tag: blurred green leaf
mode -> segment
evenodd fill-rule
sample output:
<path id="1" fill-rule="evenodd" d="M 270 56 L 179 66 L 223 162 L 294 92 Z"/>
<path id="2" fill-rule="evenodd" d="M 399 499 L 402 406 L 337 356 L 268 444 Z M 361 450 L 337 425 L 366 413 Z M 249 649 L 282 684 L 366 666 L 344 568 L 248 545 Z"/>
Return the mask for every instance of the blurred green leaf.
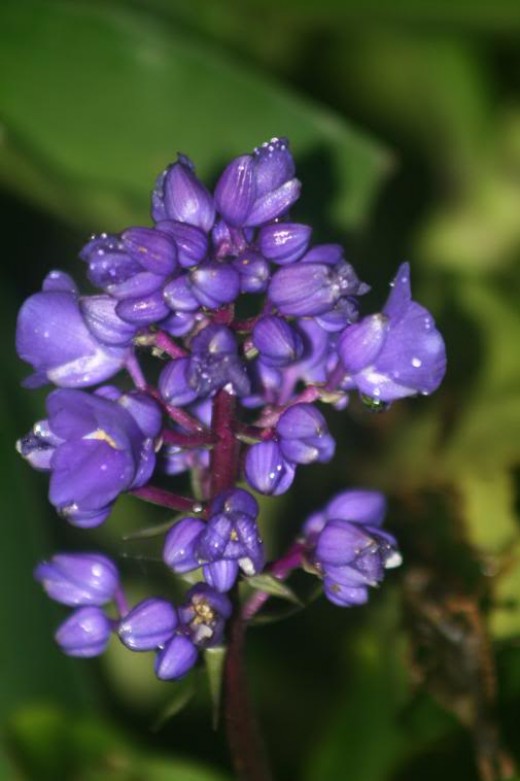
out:
<path id="1" fill-rule="evenodd" d="M 410 705 L 410 681 L 407 666 L 406 647 L 396 595 L 387 592 L 386 597 L 373 609 L 367 626 L 358 629 L 355 636 L 349 638 L 346 654 L 345 668 L 348 678 L 343 684 L 338 683 L 338 701 L 335 711 L 327 721 L 314 756 L 310 756 L 305 775 L 305 781 L 337 781 L 344 778 L 359 781 L 386 781 L 393 776 L 398 765 L 406 760 L 445 730 L 447 724 L 436 709 L 427 708 L 415 719 L 405 719 L 405 708 Z"/>
<path id="2" fill-rule="evenodd" d="M 497 270 L 517 259 L 520 248 L 520 222 L 518 218 L 520 207 L 520 113 L 517 106 L 499 114 L 491 133 L 492 142 L 483 148 L 475 170 L 475 176 L 472 186 L 450 196 L 437 205 L 419 234 L 417 251 L 418 255 L 431 263 L 471 273 Z"/>
<path id="3" fill-rule="evenodd" d="M 323 181 L 331 182 L 327 197 L 332 215 L 343 227 L 361 224 L 389 167 L 389 156 L 333 113 L 305 101 L 218 54 L 157 21 L 146 12 L 136 13 L 120 6 L 29 0 L 6 0 L 0 9 L 0 70 L 10 75 L 0 83 L 0 101 L 4 122 L 4 141 L 0 156 L 0 173 L 7 185 L 73 221 L 93 227 L 122 228 L 121 221 L 143 220 L 148 210 L 148 195 L 154 179 L 179 149 L 189 153 L 206 176 L 231 155 L 241 153 L 273 135 L 289 135 L 298 159 L 316 154 Z"/>
<path id="4" fill-rule="evenodd" d="M 513 637 L 518 638 L 520 634 L 520 542 L 511 547 L 502 561 L 502 571 L 497 571 L 493 591 L 493 604 L 490 616 L 490 633 L 497 639 L 509 639 Z"/>
<path id="5" fill-rule="evenodd" d="M 292 10 L 300 16 L 304 14 L 314 19 L 332 18 L 336 26 L 341 20 L 377 23 L 392 22 L 404 22 L 428 25 L 432 23 L 455 24 L 467 28 L 481 28 L 488 32 L 492 30 L 508 30 L 520 28 L 520 14 L 516 0 L 496 0 L 492 3 L 485 0 L 395 0 L 391 3 L 373 0 L 284 0 L 282 11 L 285 15 Z M 273 0 L 256 0 L 255 7 L 264 9 L 275 6 L 280 14 L 280 5 Z"/>
<path id="6" fill-rule="evenodd" d="M 14 715 L 7 728 L 8 745 L 21 772 L 22 781 L 73 781 L 80 778 L 84 781 L 185 781 L 225 781 L 225 776 L 209 767 L 183 759 L 157 756 L 136 747 L 104 721 L 79 716 L 72 718 L 70 713 L 53 708 L 40 707 L 23 710 Z"/>
<path id="7" fill-rule="evenodd" d="M 41 395 L 22 394 L 19 383 L 25 371 L 9 346 L 3 357 L 3 377 L 0 398 L 0 417 L 2 421 L 2 435 L 5 445 L 0 452 L 0 488 L 4 526 L 2 538 L 2 565 L 0 569 L 0 613 L 2 617 L 2 630 L 0 642 L 0 657 L 2 682 L 0 704 L 0 724 L 15 707 L 32 700 L 47 699 L 70 706 L 86 705 L 93 697 L 88 691 L 91 668 L 78 666 L 76 662 L 62 655 L 52 637 L 53 628 L 63 617 L 63 610 L 53 606 L 33 578 L 34 567 L 48 552 L 55 514 L 49 507 L 37 476 L 15 451 L 15 443 L 35 421 L 42 417 Z M 15 318 L 14 305 L 15 297 L 5 281 L 0 291 L 0 313 L 3 333 L 9 334 Z M 35 637 L 39 645 L 35 649 Z"/>

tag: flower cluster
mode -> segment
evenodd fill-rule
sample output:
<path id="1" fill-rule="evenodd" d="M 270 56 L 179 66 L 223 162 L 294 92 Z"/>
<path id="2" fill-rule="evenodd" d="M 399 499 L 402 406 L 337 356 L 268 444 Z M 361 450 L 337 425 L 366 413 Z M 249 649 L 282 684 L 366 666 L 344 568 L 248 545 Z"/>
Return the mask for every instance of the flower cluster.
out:
<path id="1" fill-rule="evenodd" d="M 411 298 L 409 265 L 400 266 L 381 313 L 360 316 L 360 299 L 370 288 L 360 280 L 338 244 L 313 244 L 312 227 L 292 221 L 288 212 L 299 197 L 300 186 L 286 139 L 275 139 L 230 162 L 211 193 L 197 177 L 192 162 L 183 154 L 159 176 L 152 194 L 152 224 L 93 236 L 80 251 L 96 295 L 80 295 L 72 278 L 58 270 L 47 275 L 41 292 L 30 297 L 21 308 L 17 329 L 17 352 L 35 371 L 24 383 L 30 388 L 50 383 L 58 387 L 47 398 L 47 414 L 17 446 L 34 468 L 50 472 L 49 499 L 60 514 L 77 527 L 95 527 L 107 519 L 118 496 L 124 491 L 178 512 L 164 537 L 163 560 L 172 573 L 199 579 L 180 607 L 153 596 L 128 611 L 114 563 L 94 554 L 61 554 L 35 571 L 51 598 L 77 609 L 58 631 L 57 640 L 67 653 L 88 657 L 102 652 L 114 631 L 130 650 L 156 652 L 156 675 L 168 679 L 182 677 L 196 661 L 199 649 L 223 642 L 225 621 L 240 608 L 236 582 L 265 571 L 285 577 L 282 564 L 267 563 L 258 523 L 259 508 L 252 492 L 276 496 L 289 490 L 299 466 L 332 460 L 336 446 L 318 402 L 343 410 L 353 390 L 374 406 L 385 406 L 400 398 L 435 391 L 445 374 L 445 346 L 430 313 Z M 382 529 L 384 498 L 371 491 L 346 491 L 305 524 L 297 564 L 323 579 L 325 595 L 338 605 L 357 605 L 399 559 L 395 539 Z M 156 477 L 191 472 L 200 491 L 193 500 L 157 486 Z M 161 362 L 156 384 L 148 383 L 138 359 L 145 350 Z M 126 392 L 104 383 L 125 370 L 135 388 Z M 103 611 L 112 602 L 112 615 Z"/>

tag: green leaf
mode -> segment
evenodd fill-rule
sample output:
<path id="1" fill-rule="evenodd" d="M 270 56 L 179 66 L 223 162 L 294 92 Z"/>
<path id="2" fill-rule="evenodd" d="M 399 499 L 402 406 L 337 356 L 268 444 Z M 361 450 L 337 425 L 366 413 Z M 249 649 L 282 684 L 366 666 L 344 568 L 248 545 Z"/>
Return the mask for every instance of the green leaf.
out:
<path id="1" fill-rule="evenodd" d="M 217 729 L 219 720 L 224 669 L 227 649 L 223 646 L 212 648 L 204 650 L 204 661 L 206 668 L 208 679 L 209 688 L 212 705 L 212 720 L 213 728 Z"/>
<path id="2" fill-rule="evenodd" d="M 17 713 L 10 721 L 7 731 L 7 744 L 17 761 L 21 781 L 73 781 L 80 778 L 84 781 L 174 781 L 229 781 L 224 775 L 203 764 L 175 757 L 160 756 L 140 750 L 104 721 L 81 717 L 71 718 L 71 714 L 57 708 L 27 708 Z"/>
<path id="3" fill-rule="evenodd" d="M 275 596 L 301 606 L 301 602 L 292 589 L 283 582 L 272 575 L 265 573 L 248 577 L 247 584 L 254 589 L 264 592 L 272 596 Z"/>
<path id="4" fill-rule="evenodd" d="M 193 697 L 195 693 L 195 687 L 191 678 L 187 678 L 176 683 L 174 694 L 169 699 L 168 703 L 161 711 L 158 717 L 152 726 L 152 730 L 156 731 L 162 728 L 166 722 L 170 720 L 184 709 Z"/>
<path id="5" fill-rule="evenodd" d="M 0 154 L 0 172 L 5 184 L 72 221 L 95 228 L 122 228 L 125 222 L 146 219 L 149 193 L 155 177 L 180 149 L 194 158 L 202 175 L 207 175 L 232 155 L 242 153 L 273 135 L 289 135 L 298 160 L 306 159 L 317 166 L 317 181 L 321 182 L 318 202 L 331 202 L 330 216 L 342 226 L 359 226 L 368 213 L 382 179 L 389 169 L 389 155 L 331 112 L 299 98 L 287 90 L 248 71 L 240 61 L 231 61 L 144 13 L 137 13 L 119 6 L 32 0 L 5 0 L 0 9 L 0 70 L 11 75 L 0 83 L 5 143 Z M 334 185 L 327 193 L 322 184 L 332 178 Z M 316 201 L 318 194 L 309 189 L 307 194 Z"/>

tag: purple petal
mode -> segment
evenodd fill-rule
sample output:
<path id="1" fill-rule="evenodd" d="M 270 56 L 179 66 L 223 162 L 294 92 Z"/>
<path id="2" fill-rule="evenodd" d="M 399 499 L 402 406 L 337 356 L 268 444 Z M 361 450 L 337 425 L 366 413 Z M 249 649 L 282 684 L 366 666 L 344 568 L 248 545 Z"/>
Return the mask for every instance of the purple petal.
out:
<path id="1" fill-rule="evenodd" d="M 190 571 L 200 566 L 199 558 L 197 554 L 197 548 L 201 534 L 206 528 L 204 522 L 199 519 L 191 517 L 188 517 L 181 520 L 172 527 L 166 536 L 163 552 L 163 558 L 166 564 L 177 573 L 182 573 Z"/>
<path id="2" fill-rule="evenodd" d="M 359 489 L 357 490 L 347 490 L 336 495 L 326 506 L 326 517 L 331 520 L 338 519 L 360 524 L 380 526 L 386 513 L 386 500 L 384 495 L 377 491 Z"/>
<path id="3" fill-rule="evenodd" d="M 175 242 L 166 233 L 150 228 L 137 227 L 126 230 L 121 236 L 122 243 L 125 251 L 142 265 L 144 269 L 160 276 L 165 276 L 172 273 L 176 269 L 177 252 Z"/>
<path id="4" fill-rule="evenodd" d="M 319 537 L 316 549 L 316 559 L 326 565 L 340 566 L 351 563 L 365 549 L 373 545 L 373 539 L 358 526 L 342 520 L 332 520 L 327 522 Z"/>
<path id="5" fill-rule="evenodd" d="M 190 639 L 180 634 L 176 634 L 157 655 L 155 663 L 155 672 L 158 678 L 162 680 L 171 680 L 183 677 L 196 663 L 198 656 L 198 650 Z"/>
<path id="6" fill-rule="evenodd" d="M 174 406 L 184 406 L 193 402 L 198 398 L 198 391 L 191 386 L 190 381 L 190 358 L 180 358 L 169 362 L 160 374 L 158 387 L 163 399 Z"/>
<path id="7" fill-rule="evenodd" d="M 197 267 L 190 275 L 193 294 L 200 304 L 208 308 L 217 308 L 225 304 L 233 302 L 240 292 L 240 281 L 239 274 L 233 266 L 212 262 Z"/>
<path id="8" fill-rule="evenodd" d="M 215 201 L 218 211 L 229 225 L 239 227 L 243 225 L 250 212 L 254 202 L 256 189 L 254 176 L 255 166 L 253 158 L 249 155 L 244 155 L 235 159 L 226 167 L 215 188 Z"/>
<path id="9" fill-rule="evenodd" d="M 122 346 L 130 344 L 136 332 L 136 327 L 125 322 L 119 317 L 118 302 L 108 295 L 100 295 L 80 298 L 80 307 L 87 326 L 96 339 L 105 344 L 115 346 Z"/>
<path id="10" fill-rule="evenodd" d="M 239 571 L 239 567 L 237 562 L 232 560 L 221 560 L 207 564 L 203 566 L 203 573 L 206 583 L 220 592 L 226 592 L 234 585 Z"/>
<path id="11" fill-rule="evenodd" d="M 341 607 L 347 607 L 364 604 L 368 601 L 368 590 L 366 586 L 358 587 L 341 585 L 325 577 L 324 584 L 324 591 L 329 601 Z"/>
<path id="12" fill-rule="evenodd" d="M 187 268 L 198 264 L 203 261 L 207 254 L 209 248 L 207 235 L 200 229 L 186 223 L 171 221 L 164 221 L 157 224 L 157 228 L 170 236 L 174 239 L 177 249 L 177 256 L 178 262 L 182 267 Z"/>

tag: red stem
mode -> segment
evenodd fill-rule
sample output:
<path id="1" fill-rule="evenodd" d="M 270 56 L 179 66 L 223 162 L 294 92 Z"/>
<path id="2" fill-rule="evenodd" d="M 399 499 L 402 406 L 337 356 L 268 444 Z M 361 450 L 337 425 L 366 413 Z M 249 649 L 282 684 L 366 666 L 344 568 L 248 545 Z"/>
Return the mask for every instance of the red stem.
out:
<path id="1" fill-rule="evenodd" d="M 250 698 L 244 660 L 245 624 L 242 618 L 237 585 L 230 595 L 234 604 L 234 610 L 229 625 L 228 644 L 224 670 L 223 690 L 223 706 L 228 742 L 236 774 L 237 781 L 271 781 L 272 777 L 268 765 L 263 744 L 254 715 Z M 210 469 L 211 481 L 211 497 L 213 498 L 223 491 L 234 487 L 239 477 L 239 467 L 240 445 L 235 435 L 235 420 L 236 398 L 224 390 L 220 390 L 213 401 L 212 422 L 211 429 L 215 444 L 211 453 Z"/>
<path id="2" fill-rule="evenodd" d="M 180 496 L 160 488 L 147 485 L 130 491 L 131 494 L 145 501 L 164 507 L 182 512 L 187 512 L 204 517 L 202 510 L 202 505 L 191 498 Z"/>

